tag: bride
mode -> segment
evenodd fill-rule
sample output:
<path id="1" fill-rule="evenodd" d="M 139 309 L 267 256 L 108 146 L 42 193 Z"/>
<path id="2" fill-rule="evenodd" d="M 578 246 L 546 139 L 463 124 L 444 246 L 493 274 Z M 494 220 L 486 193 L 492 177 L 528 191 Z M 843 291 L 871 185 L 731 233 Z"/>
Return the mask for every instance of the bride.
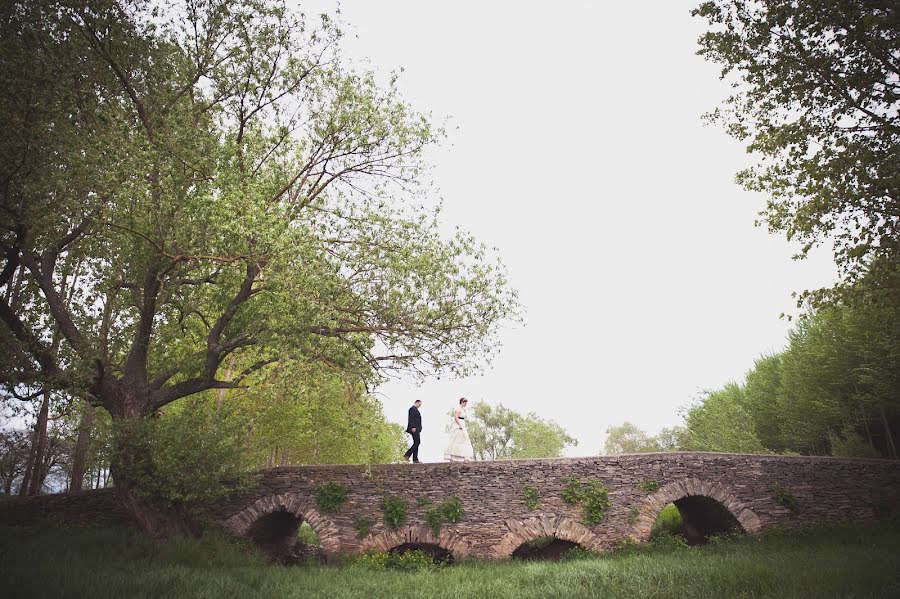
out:
<path id="1" fill-rule="evenodd" d="M 468 400 L 462 397 L 459 401 L 459 406 L 453 411 L 452 420 L 450 426 L 450 443 L 445 451 L 444 458 L 449 461 L 470 461 L 474 459 L 474 450 L 468 433 L 465 419 Z"/>

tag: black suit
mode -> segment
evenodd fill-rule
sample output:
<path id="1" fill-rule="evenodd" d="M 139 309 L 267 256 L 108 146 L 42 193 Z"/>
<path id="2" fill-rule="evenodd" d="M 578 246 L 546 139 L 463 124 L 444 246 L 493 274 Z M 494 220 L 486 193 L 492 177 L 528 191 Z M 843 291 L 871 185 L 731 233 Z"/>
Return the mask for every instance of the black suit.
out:
<path id="1" fill-rule="evenodd" d="M 408 417 L 408 424 L 406 430 L 407 433 L 411 434 L 413 440 L 413 444 L 404 455 L 407 459 L 412 456 L 414 462 L 418 462 L 418 450 L 420 443 L 420 433 L 422 429 L 422 424 L 421 415 L 417 407 L 414 405 L 409 408 Z"/>

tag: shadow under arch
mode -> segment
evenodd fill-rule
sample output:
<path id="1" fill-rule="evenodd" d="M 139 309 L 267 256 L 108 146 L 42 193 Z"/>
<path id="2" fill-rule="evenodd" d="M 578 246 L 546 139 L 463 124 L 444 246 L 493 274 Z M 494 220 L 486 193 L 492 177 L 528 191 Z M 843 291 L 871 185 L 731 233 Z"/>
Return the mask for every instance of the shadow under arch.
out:
<path id="1" fill-rule="evenodd" d="M 439 535 L 435 536 L 429 527 L 422 525 L 406 525 L 394 530 L 387 530 L 376 535 L 364 539 L 360 545 L 359 551 L 377 550 L 386 552 L 402 548 L 417 548 L 421 546 L 429 546 L 439 548 L 448 552 L 455 559 L 468 557 L 472 552 L 470 545 L 458 534 L 443 527 Z"/>
<path id="2" fill-rule="evenodd" d="M 297 493 L 285 493 L 261 498 L 229 518 L 223 524 L 223 528 L 235 534 L 250 537 L 273 557 L 277 557 L 277 553 L 290 548 L 296 541 L 298 528 L 302 522 L 307 522 L 319 537 L 321 547 L 326 556 L 330 558 L 340 552 L 340 536 L 337 527 Z"/>
<path id="3" fill-rule="evenodd" d="M 578 545 L 587 549 L 599 549 L 603 547 L 602 539 L 587 527 L 575 521 L 563 516 L 534 516 L 523 520 L 508 520 L 504 523 L 508 531 L 492 549 L 492 556 L 497 559 L 507 559 L 522 545 L 542 537 L 550 537 Z"/>
<path id="4" fill-rule="evenodd" d="M 646 498 L 641 506 L 638 519 L 633 528 L 630 536 L 633 541 L 644 542 L 650 539 L 652 527 L 658 515 L 667 504 L 674 503 L 681 513 L 686 527 L 690 529 L 690 534 L 704 536 L 718 527 L 730 527 L 735 524 L 745 533 L 755 533 L 762 529 L 762 524 L 758 516 L 748 507 L 736 497 L 731 487 L 715 482 L 705 481 L 695 478 L 687 478 L 667 484 Z"/>

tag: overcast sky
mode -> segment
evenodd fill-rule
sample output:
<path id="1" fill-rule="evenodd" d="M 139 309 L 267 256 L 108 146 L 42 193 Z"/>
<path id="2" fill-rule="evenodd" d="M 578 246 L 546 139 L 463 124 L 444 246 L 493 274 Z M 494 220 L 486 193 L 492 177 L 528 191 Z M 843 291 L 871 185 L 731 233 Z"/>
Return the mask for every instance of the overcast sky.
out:
<path id="1" fill-rule="evenodd" d="M 438 120 L 450 117 L 450 140 L 434 157 L 434 176 L 444 202 L 443 223 L 472 231 L 484 243 L 497 246 L 527 312 L 524 326 L 506 328 L 498 360 L 483 376 L 416 384 L 402 379 L 378 389 L 388 418 L 404 424 L 408 407 L 416 398 L 423 399 L 423 461 L 441 461 L 446 440 L 445 415 L 461 395 L 554 419 L 580 441 L 568 455 L 591 455 L 601 452 L 607 427 L 629 420 L 650 433 L 682 422 L 678 412 L 703 390 L 741 379 L 759 355 L 783 349 L 789 324 L 778 315 L 795 311 L 790 292 L 827 284 L 835 278 L 832 257 L 826 250 L 801 263 L 790 259 L 797 248 L 753 223 L 766 198 L 736 186 L 733 173 L 749 163 L 743 148 L 718 128 L 700 121 L 728 92 L 715 67 L 694 54 L 704 23 L 688 14 L 696 2 L 661 0 L 653 2 L 439 2 L 345 0 L 339 4 L 349 34 L 343 45 L 346 55 L 383 73 L 403 67 L 400 83 L 407 102 Z M 308 12 L 333 11 L 337 3 L 321 1 L 303 4 Z"/>

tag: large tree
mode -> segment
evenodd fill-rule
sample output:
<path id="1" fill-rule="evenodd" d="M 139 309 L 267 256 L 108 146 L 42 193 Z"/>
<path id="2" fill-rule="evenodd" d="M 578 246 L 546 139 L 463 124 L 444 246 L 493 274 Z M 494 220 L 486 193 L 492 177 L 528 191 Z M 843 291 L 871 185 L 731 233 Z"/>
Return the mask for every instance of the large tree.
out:
<path id="1" fill-rule="evenodd" d="M 423 149 L 441 137 L 425 118 L 399 99 L 393 79 L 383 87 L 373 74 L 346 69 L 337 49 L 341 33 L 327 17 L 313 22 L 273 1 L 191 0 L 162 4 L 133 0 L 75 3 L 40 0 L 4 3 L 0 20 L 3 58 L 0 91 L 0 191 L 2 198 L 0 319 L 3 323 L 2 381 L 6 394 L 29 398 L 47 389 L 64 391 L 105 409 L 126 433 L 112 470 L 123 501 L 146 531 L 164 532 L 179 524 L 145 504 L 129 471 L 144 450 L 127 423 L 155 415 L 172 402 L 207 390 L 239 387 L 283 357 L 326 364 L 368 383 L 386 369 L 469 372 L 494 350 L 498 322 L 515 314 L 517 304 L 500 265 L 465 233 L 444 241 L 432 213 L 422 208 Z M 240 370 L 222 367 L 233 356 Z"/>
<path id="2" fill-rule="evenodd" d="M 770 228 L 801 244 L 800 256 L 830 238 L 843 282 L 853 284 L 869 271 L 868 286 L 855 286 L 855 291 L 876 292 L 896 283 L 895 271 L 900 260 L 900 10 L 893 0 L 714 0 L 702 3 L 692 14 L 708 20 L 710 30 L 700 37 L 700 54 L 722 66 L 722 77 L 733 84 L 734 93 L 712 115 L 758 159 L 757 165 L 738 174 L 738 179 L 746 188 L 767 193 L 770 199 L 762 217 Z M 801 295 L 801 299 L 820 299 L 823 293 Z"/>

